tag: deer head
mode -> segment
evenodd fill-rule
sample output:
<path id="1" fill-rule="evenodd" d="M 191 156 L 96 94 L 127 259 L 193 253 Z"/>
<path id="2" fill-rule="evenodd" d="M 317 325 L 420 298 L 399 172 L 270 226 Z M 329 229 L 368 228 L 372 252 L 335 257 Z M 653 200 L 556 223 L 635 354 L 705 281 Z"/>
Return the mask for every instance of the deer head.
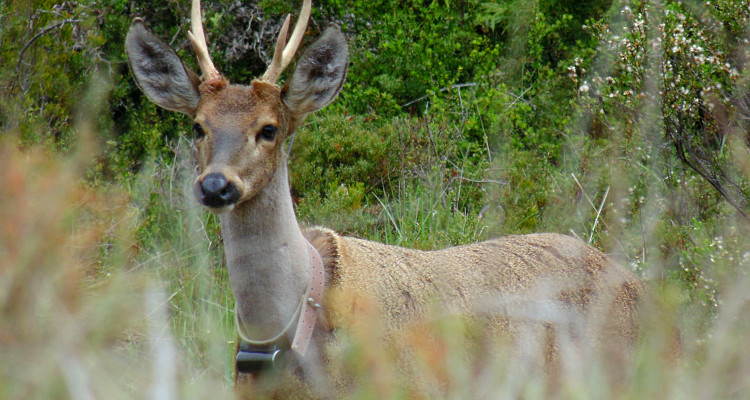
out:
<path id="1" fill-rule="evenodd" d="M 218 72 L 211 59 L 203 30 L 199 0 L 193 0 L 191 13 L 192 31 L 187 34 L 197 55 L 202 74 L 201 78 L 183 63 L 172 48 L 148 30 L 141 19 L 134 20 L 126 39 L 126 49 L 130 66 L 137 84 L 150 100 L 164 108 L 184 113 L 193 118 L 194 143 L 199 164 L 198 175 L 194 183 L 194 193 L 203 205 L 216 212 L 227 211 L 252 198 L 269 182 L 285 158 L 281 149 L 283 141 L 295 131 L 309 114 L 320 109 L 332 101 L 341 89 L 347 72 L 348 52 L 345 40 L 338 27 L 332 25 L 301 57 L 291 77 L 282 88 L 275 82 L 293 58 L 305 32 L 311 9 L 311 0 L 305 0 L 297 23 L 287 45 L 290 17 L 287 18 L 280 32 L 272 62 L 261 78 L 255 80 L 248 86 L 232 84 Z"/>

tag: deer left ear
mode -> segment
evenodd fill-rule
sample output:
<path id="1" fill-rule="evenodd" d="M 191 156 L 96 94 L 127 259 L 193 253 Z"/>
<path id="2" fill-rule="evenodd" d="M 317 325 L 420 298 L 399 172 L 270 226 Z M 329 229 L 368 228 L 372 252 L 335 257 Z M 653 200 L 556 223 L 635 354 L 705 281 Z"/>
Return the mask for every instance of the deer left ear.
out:
<path id="1" fill-rule="evenodd" d="M 199 90 L 200 80 L 197 75 L 184 65 L 175 51 L 168 45 L 148 30 L 140 18 L 136 18 L 133 22 L 126 38 L 125 47 L 130 68 L 138 86 L 152 101 L 163 108 L 184 113 L 194 117 L 200 98 Z"/>
<path id="2" fill-rule="evenodd" d="M 331 102 L 340 91 L 345 79 L 348 67 L 349 55 L 346 41 L 338 26 L 330 25 L 319 39 L 309 48 L 305 52 L 298 62 L 293 74 L 282 90 L 282 100 L 292 112 L 294 118 L 300 121 L 310 113 L 317 111 Z"/>

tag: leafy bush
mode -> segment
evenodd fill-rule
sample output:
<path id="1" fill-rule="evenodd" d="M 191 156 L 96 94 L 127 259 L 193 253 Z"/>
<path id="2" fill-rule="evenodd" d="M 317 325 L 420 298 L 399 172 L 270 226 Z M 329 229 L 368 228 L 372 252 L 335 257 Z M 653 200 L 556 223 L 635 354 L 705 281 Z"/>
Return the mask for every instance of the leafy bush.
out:
<path id="1" fill-rule="evenodd" d="M 3 3 L 0 13 L 2 23 L 0 69 L 0 126 L 5 130 L 14 129 L 22 134 L 21 140 L 27 144 L 40 142 L 55 143 L 62 149 L 69 149 L 73 139 L 70 134 L 71 122 L 73 114 L 88 79 L 96 74 L 100 65 L 96 61 L 100 57 L 103 40 L 98 31 L 97 11 L 93 6 L 67 2 L 57 4 L 51 1 L 40 1 L 32 7 L 26 4 Z"/>
<path id="2" fill-rule="evenodd" d="M 484 205 L 484 193 L 480 183 L 488 166 L 488 150 L 477 113 L 468 111 L 474 109 L 476 91 L 464 91 L 462 103 L 454 103 L 456 95 L 436 96 L 424 101 L 431 105 L 421 118 L 402 117 L 388 120 L 375 117 L 358 117 L 325 112 L 299 131 L 295 144 L 291 163 L 292 191 L 298 202 L 298 214 L 303 220 L 335 226 L 342 231 L 361 235 L 381 237 L 383 230 L 401 229 L 392 225 L 393 215 L 388 215 L 391 207 L 402 208 L 402 214 L 406 213 L 406 202 L 416 206 L 415 212 L 422 213 L 424 204 L 428 209 L 440 205 L 441 213 L 451 214 L 455 212 L 475 218 Z M 471 233 L 462 238 L 455 236 L 449 241 L 422 238 L 401 232 L 401 242 L 429 248 L 438 244 L 463 243 L 477 238 Z M 413 193 L 421 193 L 433 199 L 424 203 L 413 197 Z"/>
<path id="3" fill-rule="evenodd" d="M 322 8 L 335 18 L 343 23 L 345 30 L 354 34 L 350 42 L 352 59 L 346 84 L 342 94 L 341 105 L 354 114 L 375 113 L 390 116 L 402 113 L 404 104 L 457 83 L 470 82 L 494 71 L 498 49 L 486 36 L 476 32 L 471 17 L 472 4 L 464 2 L 457 4 L 445 3 L 437 1 L 425 3 L 420 0 L 400 1 L 364 1 L 346 2 L 335 0 L 326 2 Z"/>
<path id="4" fill-rule="evenodd" d="M 699 387 L 721 396 L 728 387 L 742 393 L 741 382 L 712 384 L 715 377 L 747 374 L 735 361 L 738 341 L 746 332 L 744 286 L 748 261 L 747 222 L 750 168 L 746 122 L 750 109 L 744 60 L 748 59 L 746 33 L 750 11 L 744 1 L 681 2 L 535 1 L 317 1 L 308 33 L 313 36 L 329 22 L 339 22 L 349 39 L 352 59 L 343 95 L 300 130 L 290 156 L 292 192 L 302 224 L 324 224 L 344 233 L 427 250 L 503 234 L 551 230 L 573 234 L 607 251 L 655 284 L 684 329 L 690 366 L 679 371 L 659 363 L 647 335 L 631 393 L 637 397 L 678 397 Z M 12 259 L 10 286 L 34 316 L 44 311 L 24 284 L 34 272 L 46 276 L 40 283 L 53 288 L 43 304 L 74 304 L 72 319 L 40 324 L 7 307 L 22 327 L 79 326 L 88 346 L 109 351 L 111 339 L 131 365 L 142 365 L 149 335 L 134 317 L 119 325 L 85 310 L 87 298 L 123 305 L 140 316 L 148 289 L 126 282 L 133 277 L 165 287 L 164 326 L 187 351 L 185 379 L 209 376 L 206 388 L 226 387 L 231 367 L 232 303 L 222 265 L 221 238 L 216 217 L 197 209 L 188 190 L 191 168 L 182 134 L 190 128 L 189 118 L 156 108 L 135 86 L 128 69 L 122 43 L 133 16 L 143 16 L 155 33 L 169 41 L 188 65 L 196 65 L 186 38 L 188 2 L 97 2 L 0 2 L 0 129 L 18 135 L 0 149 L 17 168 L 5 169 L 7 201 L 14 201 L 8 227 L 15 227 L 0 247 L 28 245 L 35 264 Z M 298 2 L 266 0 L 257 4 L 205 2 L 204 11 L 211 49 L 219 68 L 234 82 L 247 82 L 262 71 L 284 13 L 297 11 Z M 377 388 L 368 366 L 390 366 L 382 357 L 368 360 L 366 337 L 352 337 L 352 365 L 361 365 L 364 398 Z M 22 181 L 39 196 L 72 195 L 49 210 L 23 212 Z M 60 280 L 49 274 L 51 260 L 64 260 L 63 269 L 76 264 L 78 245 L 86 261 L 84 279 Z M 23 360 L 22 334 L 5 331 L 0 323 L 0 344 L 14 360 Z M 104 231 L 81 244 L 63 237 L 90 220 L 99 221 Z M 19 142 L 30 156 L 39 142 L 54 150 L 30 164 L 10 149 Z M 539 380 L 517 385 L 509 378 L 505 392 L 534 398 Z M 606 388 L 573 379 L 571 391 L 607 398 Z M 17 232 L 41 232 L 55 240 L 40 253 L 33 240 L 20 240 Z M 89 130 L 97 133 L 101 153 L 75 153 Z M 13 382 L 11 397 L 27 383 L 6 368 L 0 382 Z M 63 387 L 64 372 L 44 370 L 54 377 L 46 388 Z M 93 165 L 68 167 L 67 157 L 94 159 Z M 653 383 L 655 375 L 675 384 L 667 390 Z M 101 89 L 102 80 L 109 96 L 103 101 L 89 94 Z M 96 290 L 99 286 L 124 288 L 111 295 Z M 155 379 L 139 370 L 130 380 Z M 43 185 L 23 173 L 41 173 Z M 56 184 L 76 188 L 72 192 L 53 190 Z M 113 215 L 98 207 L 106 198 Z M 86 360 L 98 360 L 96 353 L 83 351 Z M 27 358 L 40 366 L 39 352 Z M 57 217 L 41 222 L 52 209 Z M 66 350 L 81 345 L 64 341 Z M 218 330 L 223 340 L 205 332 Z"/>
<path id="5" fill-rule="evenodd" d="M 639 2 L 633 8 L 626 6 L 619 9 L 620 25 L 593 23 L 588 26 L 604 44 L 596 62 L 600 67 L 580 79 L 582 65 L 571 66 L 569 74 L 577 86 L 582 108 L 594 126 L 603 127 L 594 135 L 609 137 L 616 153 L 622 154 L 622 166 L 619 175 L 623 181 L 620 191 L 623 205 L 615 208 L 624 225 L 618 234 L 643 236 L 643 218 L 656 219 L 651 228 L 659 241 L 659 246 L 640 245 L 629 257 L 643 266 L 647 253 L 651 252 L 661 266 L 677 276 L 703 302 L 715 305 L 716 282 L 704 277 L 710 273 L 702 262 L 706 253 L 716 254 L 695 242 L 710 243 L 696 237 L 697 232 L 713 231 L 715 236 L 721 236 L 721 226 L 731 214 L 728 205 L 746 220 L 747 178 L 735 166 L 746 158 L 744 144 L 734 141 L 732 132 L 737 129 L 736 104 L 732 93 L 740 76 L 729 55 L 737 42 L 729 31 L 718 31 L 717 26 L 736 27 L 739 19 L 747 22 L 747 9 L 739 2 L 725 2 L 713 10 L 700 13 L 680 2 L 668 2 L 661 8 L 647 2 Z M 725 7 L 735 7 L 735 13 L 728 17 Z"/>

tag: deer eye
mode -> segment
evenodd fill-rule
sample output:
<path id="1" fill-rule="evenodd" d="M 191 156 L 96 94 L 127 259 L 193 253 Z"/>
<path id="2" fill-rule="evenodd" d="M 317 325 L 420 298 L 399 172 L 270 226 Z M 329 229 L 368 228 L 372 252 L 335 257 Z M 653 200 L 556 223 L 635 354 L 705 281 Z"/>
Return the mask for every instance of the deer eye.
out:
<path id="1" fill-rule="evenodd" d="M 202 127 L 199 123 L 195 123 L 193 126 L 193 130 L 194 136 L 196 140 L 202 139 L 205 135 L 205 132 Z"/>
<path id="2" fill-rule="evenodd" d="M 258 136 L 259 137 L 265 140 L 272 141 L 274 140 L 276 134 L 278 129 L 276 126 L 272 125 L 267 125 L 263 127 Z"/>

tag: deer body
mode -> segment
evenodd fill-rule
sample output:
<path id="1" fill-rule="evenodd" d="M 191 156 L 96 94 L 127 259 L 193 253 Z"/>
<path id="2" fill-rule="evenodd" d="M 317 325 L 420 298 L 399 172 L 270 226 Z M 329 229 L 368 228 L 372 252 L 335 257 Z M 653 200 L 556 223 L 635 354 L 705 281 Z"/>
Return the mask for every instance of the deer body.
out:
<path id="1" fill-rule="evenodd" d="M 325 347 L 331 344 L 333 330 L 350 326 L 359 306 L 371 301 L 375 304 L 384 336 L 394 338 L 425 317 L 432 306 L 438 303 L 446 313 L 487 319 L 489 330 L 514 330 L 514 320 L 530 320 L 549 326 L 560 320 L 581 322 L 579 328 L 601 327 L 597 339 L 609 336 L 626 345 L 636 339 L 636 306 L 644 288 L 635 276 L 579 240 L 554 233 L 507 237 L 474 244 L 427 252 L 391 246 L 339 235 L 323 227 L 303 231 L 296 220 L 289 188 L 286 157 L 281 143 L 302 124 L 307 115 L 332 101 L 343 85 L 348 63 L 347 45 L 338 27 L 330 27 L 300 58 L 294 73 L 283 88 L 274 83 L 293 56 L 305 30 L 310 4 L 306 1 L 289 45 L 285 47 L 289 18 L 281 31 L 273 62 L 263 77 L 246 86 L 230 84 L 213 66 L 205 43 L 198 0 L 193 0 L 191 39 L 203 73 L 202 79 L 185 66 L 170 47 L 147 30 L 141 20 L 136 18 L 125 41 L 129 62 L 138 86 L 153 101 L 162 107 L 188 114 L 194 121 L 196 155 L 199 166 L 194 188 L 196 199 L 210 210 L 219 214 L 231 287 L 235 297 L 238 329 L 242 336 L 261 343 L 291 336 L 311 280 L 313 261 L 309 255 L 310 243 L 322 257 L 326 291 L 311 350 L 297 355 L 302 365 L 325 357 Z M 579 330 L 573 329 L 571 336 L 584 337 Z"/>
<path id="2" fill-rule="evenodd" d="M 329 231 L 329 236 L 338 253 L 332 279 L 336 284 L 331 291 L 353 291 L 375 298 L 380 307 L 386 332 L 395 332 L 429 314 L 430 309 L 437 301 L 445 313 L 471 316 L 484 314 L 523 319 L 548 319 L 544 311 L 584 318 L 604 318 L 589 313 L 596 302 L 595 296 L 607 294 L 613 296 L 605 301 L 624 315 L 635 317 L 637 301 L 642 291 L 641 283 L 629 273 L 615 264 L 610 264 L 600 252 L 571 237 L 555 234 L 535 234 L 505 237 L 472 244 L 433 251 L 412 250 L 349 237 L 343 237 Z M 620 335 L 633 339 L 637 335 L 633 330 L 636 320 L 622 322 Z M 540 309 L 506 309 L 531 300 L 539 305 Z M 335 310 L 340 306 L 334 303 L 331 308 Z"/>

